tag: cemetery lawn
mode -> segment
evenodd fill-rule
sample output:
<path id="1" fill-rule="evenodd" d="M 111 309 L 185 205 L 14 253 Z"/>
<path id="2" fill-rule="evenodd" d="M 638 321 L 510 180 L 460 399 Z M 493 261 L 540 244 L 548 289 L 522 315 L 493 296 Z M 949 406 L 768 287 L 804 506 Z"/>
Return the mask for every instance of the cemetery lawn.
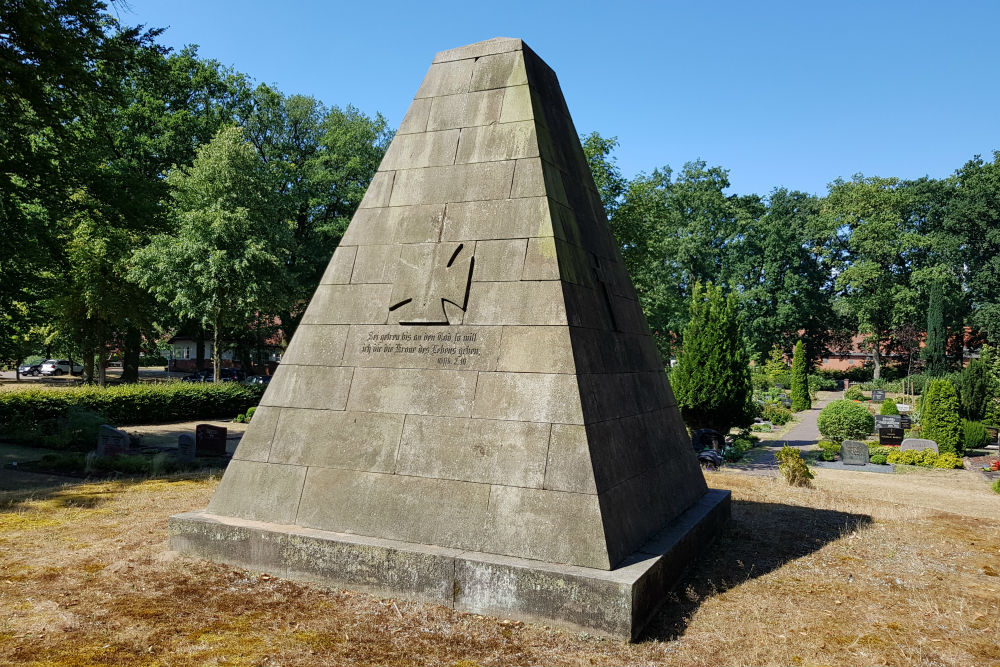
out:
<path id="1" fill-rule="evenodd" d="M 815 489 L 789 488 L 781 479 L 723 471 L 708 476 L 710 486 L 733 489 L 733 519 L 635 645 L 540 626 L 458 613 L 444 607 L 390 600 L 347 591 L 325 590 L 168 553 L 165 522 L 169 515 L 205 507 L 219 478 L 202 476 L 81 484 L 0 494 L 0 665 L 263 665 L 372 664 L 497 665 L 662 664 L 666 665 L 773 664 L 1000 665 L 1000 499 L 975 472 L 920 469 L 896 476 L 816 469 Z"/>

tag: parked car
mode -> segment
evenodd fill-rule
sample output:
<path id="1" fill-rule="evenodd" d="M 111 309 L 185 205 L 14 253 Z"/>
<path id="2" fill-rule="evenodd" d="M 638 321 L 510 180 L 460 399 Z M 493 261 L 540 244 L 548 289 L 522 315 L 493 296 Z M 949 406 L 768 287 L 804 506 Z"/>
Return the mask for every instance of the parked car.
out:
<path id="1" fill-rule="evenodd" d="M 230 368 L 222 368 L 220 372 L 220 380 L 224 382 L 241 382 L 247 378 L 245 371 L 240 369 Z"/>
<path id="2" fill-rule="evenodd" d="M 188 375 L 181 378 L 181 381 L 186 382 L 212 382 L 214 377 L 214 371 L 211 369 L 204 369 Z"/>
<path id="3" fill-rule="evenodd" d="M 248 384 L 257 384 L 264 385 L 269 384 L 273 376 L 267 375 L 255 375 L 247 377 L 246 382 Z"/>
<path id="4" fill-rule="evenodd" d="M 76 375 L 82 374 L 83 370 L 82 365 L 72 363 L 68 360 L 57 360 L 51 359 L 42 363 L 40 367 L 40 371 L 42 375 L 47 375 L 60 376 L 69 373 Z"/>
<path id="5" fill-rule="evenodd" d="M 220 381 L 225 382 L 242 382 L 247 377 L 243 370 L 225 367 L 220 370 Z M 205 369 L 183 377 L 180 380 L 187 382 L 214 382 L 214 373 L 212 369 Z"/>
<path id="6" fill-rule="evenodd" d="M 31 376 L 36 376 L 40 375 L 41 371 L 41 364 L 24 364 L 19 367 L 18 371 L 20 375 Z"/>

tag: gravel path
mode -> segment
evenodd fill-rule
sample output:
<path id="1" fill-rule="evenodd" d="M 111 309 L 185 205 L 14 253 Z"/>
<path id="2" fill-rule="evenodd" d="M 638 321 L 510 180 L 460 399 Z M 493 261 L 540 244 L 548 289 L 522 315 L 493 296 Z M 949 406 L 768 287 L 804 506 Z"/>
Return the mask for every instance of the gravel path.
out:
<path id="1" fill-rule="evenodd" d="M 769 441 L 762 442 L 760 446 L 751 450 L 742 462 L 735 464 L 727 464 L 726 468 L 760 475 L 775 476 L 778 470 L 775 455 L 785 444 L 805 450 L 815 448 L 820 436 L 817 424 L 818 413 L 829 402 L 843 397 L 841 392 L 821 392 L 810 410 L 797 414 L 799 422 L 794 425 L 784 437 Z"/>

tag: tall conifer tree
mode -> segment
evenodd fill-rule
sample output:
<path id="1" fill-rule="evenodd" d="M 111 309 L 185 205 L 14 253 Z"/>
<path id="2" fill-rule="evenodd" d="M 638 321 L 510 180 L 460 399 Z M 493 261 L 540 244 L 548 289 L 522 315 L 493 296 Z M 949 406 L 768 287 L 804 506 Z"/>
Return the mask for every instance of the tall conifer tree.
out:
<path id="1" fill-rule="evenodd" d="M 793 356 L 792 369 L 791 388 L 792 410 L 796 412 L 811 409 L 811 400 L 808 387 L 807 365 L 804 347 L 801 340 L 796 343 Z"/>

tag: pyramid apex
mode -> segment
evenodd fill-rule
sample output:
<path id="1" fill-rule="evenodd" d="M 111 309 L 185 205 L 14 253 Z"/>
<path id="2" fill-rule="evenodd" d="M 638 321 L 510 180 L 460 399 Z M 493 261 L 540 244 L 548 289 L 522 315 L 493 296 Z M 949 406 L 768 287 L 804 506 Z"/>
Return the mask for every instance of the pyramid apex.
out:
<path id="1" fill-rule="evenodd" d="M 439 52 L 435 56 L 433 63 L 440 63 L 479 57 L 521 50 L 526 46 L 520 38 L 496 37 L 491 39 L 451 49 Z"/>

